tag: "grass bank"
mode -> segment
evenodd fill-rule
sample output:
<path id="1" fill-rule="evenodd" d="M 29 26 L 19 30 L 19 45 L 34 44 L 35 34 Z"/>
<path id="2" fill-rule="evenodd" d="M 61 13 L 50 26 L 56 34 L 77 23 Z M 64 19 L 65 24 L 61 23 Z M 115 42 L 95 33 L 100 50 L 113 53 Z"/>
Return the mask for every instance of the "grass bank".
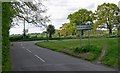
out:
<path id="1" fill-rule="evenodd" d="M 106 53 L 105 54 L 101 59 L 101 61 L 100 59 L 101 63 L 112 67 L 117 68 L 118 64 L 118 42 L 117 40 L 119 39 L 115 38 L 101 38 L 97 39 L 92 39 L 90 40 L 90 44 L 96 47 L 97 48 L 93 48 L 98 50 L 94 50 L 95 52 L 91 51 L 85 52 L 75 52 L 75 49 L 78 47 L 80 47 L 80 41 L 79 39 L 75 39 L 61 40 L 52 40 L 48 42 L 42 42 L 36 43 L 36 45 L 46 48 L 56 51 L 61 52 L 63 52 L 70 55 L 84 59 L 88 60 L 92 62 L 95 62 L 99 57 L 102 50 L 102 49 L 106 49 Z M 87 39 L 83 39 L 82 41 L 82 45 L 85 46 L 86 46 L 87 43 L 88 45 L 88 41 Z M 96 52 L 98 51 L 99 51 L 101 52 Z"/>

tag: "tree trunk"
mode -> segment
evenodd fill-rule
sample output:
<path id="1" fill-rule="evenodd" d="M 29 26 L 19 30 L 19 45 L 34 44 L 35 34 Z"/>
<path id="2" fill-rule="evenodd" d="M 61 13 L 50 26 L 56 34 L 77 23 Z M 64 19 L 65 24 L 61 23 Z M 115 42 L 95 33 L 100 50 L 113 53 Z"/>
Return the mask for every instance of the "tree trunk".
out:
<path id="1" fill-rule="evenodd" d="M 112 30 L 113 29 L 109 28 L 109 35 L 112 35 Z"/>
<path id="2" fill-rule="evenodd" d="M 49 37 L 51 40 L 52 36 L 52 35 L 53 34 L 49 33 Z"/>
<path id="3" fill-rule="evenodd" d="M 118 26 L 117 31 L 118 29 L 118 34 L 117 34 L 119 38 L 120 34 L 120 26 Z"/>
<path id="4" fill-rule="evenodd" d="M 46 33 L 47 41 L 48 43 L 48 33 Z"/>
<path id="5" fill-rule="evenodd" d="M 58 33 L 59 39 L 60 41 L 60 33 Z"/>
<path id="6" fill-rule="evenodd" d="M 24 21 L 23 25 L 24 24 L 23 34 L 23 38 L 26 38 L 25 26 L 25 18 Z"/>

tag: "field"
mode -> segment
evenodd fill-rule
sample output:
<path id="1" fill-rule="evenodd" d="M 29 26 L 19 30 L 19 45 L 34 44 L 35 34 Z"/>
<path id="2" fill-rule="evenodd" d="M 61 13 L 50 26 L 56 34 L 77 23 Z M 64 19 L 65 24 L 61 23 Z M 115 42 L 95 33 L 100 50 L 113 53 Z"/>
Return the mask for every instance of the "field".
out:
<path id="1" fill-rule="evenodd" d="M 59 40 L 50 40 L 48 43 L 47 41 L 43 42 L 36 43 L 36 45 L 46 48 L 59 52 L 61 52 L 77 57 L 87 60 L 88 60 L 92 62 L 98 62 L 112 67 L 117 68 L 118 64 L 118 42 L 117 40 L 119 39 L 115 38 L 99 38 L 95 39 L 90 39 L 90 46 L 93 45 L 91 46 L 95 46 L 89 49 L 88 44 L 88 39 L 83 39 L 82 41 L 82 45 L 85 49 L 84 48 L 82 52 L 75 52 L 76 48 L 79 48 L 80 46 L 80 41 L 79 39 L 75 39 Z M 90 50 L 86 52 L 83 51 L 85 50 Z M 105 55 L 104 53 L 103 51 L 105 51 Z M 104 56 L 101 56 L 102 55 Z"/>

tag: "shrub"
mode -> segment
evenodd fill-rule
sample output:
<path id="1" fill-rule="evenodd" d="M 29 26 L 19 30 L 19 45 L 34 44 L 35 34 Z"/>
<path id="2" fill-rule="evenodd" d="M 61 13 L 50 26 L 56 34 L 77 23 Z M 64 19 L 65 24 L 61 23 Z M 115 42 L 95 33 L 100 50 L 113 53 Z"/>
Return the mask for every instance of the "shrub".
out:
<path id="1" fill-rule="evenodd" d="M 12 36 L 8 39 L 11 41 L 17 41 L 22 39 L 22 36 Z"/>

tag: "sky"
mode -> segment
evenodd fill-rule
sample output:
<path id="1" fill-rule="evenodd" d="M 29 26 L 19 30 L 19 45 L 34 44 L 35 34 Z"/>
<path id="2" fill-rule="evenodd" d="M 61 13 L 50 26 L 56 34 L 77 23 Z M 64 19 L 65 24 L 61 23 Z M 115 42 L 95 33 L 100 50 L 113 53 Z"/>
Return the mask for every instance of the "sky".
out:
<path id="1" fill-rule="evenodd" d="M 60 28 L 62 24 L 65 23 L 69 22 L 69 20 L 67 18 L 68 15 L 82 8 L 84 8 L 90 10 L 94 12 L 97 8 L 97 6 L 102 4 L 105 3 L 113 3 L 117 5 L 118 5 L 119 0 L 45 0 L 47 1 L 43 1 L 43 3 L 47 8 L 47 15 L 51 16 L 50 17 L 51 23 L 49 23 L 55 26 L 55 29 L 59 29 L 59 26 Z M 10 35 L 13 34 L 22 34 L 23 32 L 23 22 L 18 23 L 21 25 L 17 26 L 16 26 L 10 29 Z M 41 29 L 40 27 L 36 27 L 32 25 L 28 24 L 26 26 L 27 30 L 28 28 L 28 33 L 40 33 L 46 29 Z"/>

